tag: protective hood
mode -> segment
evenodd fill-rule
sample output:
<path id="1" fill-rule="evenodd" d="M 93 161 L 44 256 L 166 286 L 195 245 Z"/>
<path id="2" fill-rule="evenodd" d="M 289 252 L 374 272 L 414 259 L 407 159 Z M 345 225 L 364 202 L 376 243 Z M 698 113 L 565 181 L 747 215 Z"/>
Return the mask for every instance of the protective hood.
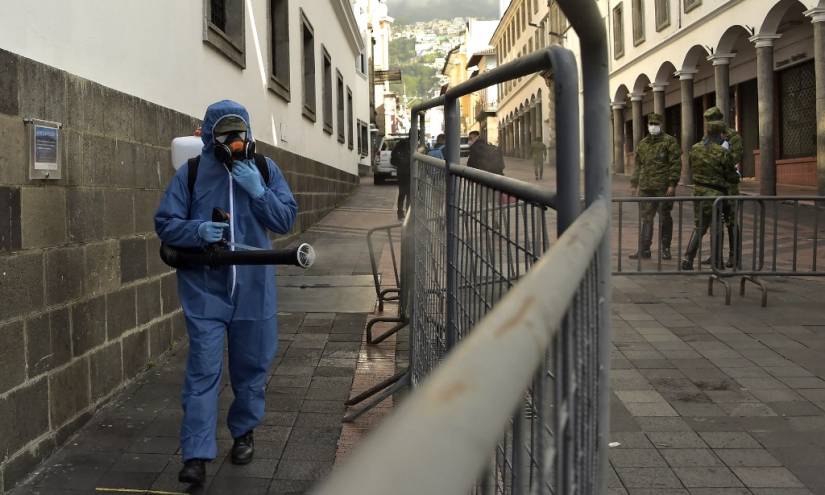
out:
<path id="1" fill-rule="evenodd" d="M 244 106 L 234 101 L 228 100 L 222 100 L 211 105 L 207 108 L 202 125 L 202 133 L 201 137 L 204 144 L 203 149 L 203 153 L 211 153 L 214 148 L 214 137 L 213 132 L 218 121 L 227 116 L 235 116 L 241 118 L 246 124 L 249 129 L 247 139 L 252 140 L 252 131 L 248 112 Z"/>

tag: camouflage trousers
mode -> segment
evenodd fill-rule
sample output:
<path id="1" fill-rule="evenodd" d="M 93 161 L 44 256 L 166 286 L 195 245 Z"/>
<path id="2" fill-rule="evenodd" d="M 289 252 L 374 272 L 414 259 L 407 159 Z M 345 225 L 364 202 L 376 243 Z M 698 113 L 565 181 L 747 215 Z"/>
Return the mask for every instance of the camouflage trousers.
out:
<path id="1" fill-rule="evenodd" d="M 655 202 L 651 201 L 642 201 L 639 206 L 640 210 L 641 221 L 643 224 L 648 223 L 653 223 L 657 211 L 660 216 L 660 220 L 663 224 L 672 223 L 672 217 L 671 213 L 673 209 L 673 201 L 659 201 Z M 662 197 L 666 196 L 667 188 L 659 189 L 640 189 L 640 196 L 645 197 Z"/>
<path id="2" fill-rule="evenodd" d="M 696 185 L 694 192 L 694 196 L 704 198 L 705 200 L 694 202 L 694 222 L 695 228 L 703 234 L 709 229 L 712 223 L 713 213 L 713 205 L 716 197 L 721 196 L 722 193 L 713 189 L 703 187 Z"/>
<path id="3" fill-rule="evenodd" d="M 729 201 L 725 201 L 722 207 L 722 219 L 726 225 L 735 226 L 737 222 L 737 205 L 736 201 L 730 200 Z M 728 195 L 735 196 L 739 195 L 739 189 L 738 185 L 729 186 Z"/>

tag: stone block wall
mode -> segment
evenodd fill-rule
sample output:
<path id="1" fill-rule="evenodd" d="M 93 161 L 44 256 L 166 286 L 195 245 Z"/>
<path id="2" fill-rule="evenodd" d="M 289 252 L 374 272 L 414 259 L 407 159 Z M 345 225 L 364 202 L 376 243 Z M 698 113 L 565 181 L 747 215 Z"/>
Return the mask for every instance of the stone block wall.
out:
<path id="1" fill-rule="evenodd" d="M 0 493 L 10 489 L 76 431 L 117 392 L 186 335 L 177 293 L 175 274 L 158 257 L 159 240 L 154 233 L 153 215 L 165 186 L 173 175 L 169 146 L 173 137 L 190 134 L 199 120 L 19 56 L 0 50 L 0 137 L 4 146 L 0 158 Z M 294 233 L 276 241 L 286 245 L 342 201 L 357 186 L 357 177 L 262 143 L 260 149 L 278 162 L 297 197 L 301 209 Z M 28 181 L 25 118 L 62 122 L 63 179 L 50 181 Z"/>

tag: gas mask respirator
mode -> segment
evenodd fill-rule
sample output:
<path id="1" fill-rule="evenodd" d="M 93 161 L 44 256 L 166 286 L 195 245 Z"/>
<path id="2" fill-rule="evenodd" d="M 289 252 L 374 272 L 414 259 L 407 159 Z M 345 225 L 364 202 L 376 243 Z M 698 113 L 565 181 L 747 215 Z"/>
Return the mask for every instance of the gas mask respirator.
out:
<path id="1" fill-rule="evenodd" d="M 251 137 L 247 124 L 240 116 L 230 115 L 224 117 L 217 122 L 213 129 L 215 157 L 226 166 L 230 171 L 234 161 L 242 161 L 254 158 L 255 150 L 255 141 Z"/>
<path id="2" fill-rule="evenodd" d="M 216 136 L 214 146 L 216 158 L 227 166 L 231 170 L 234 161 L 240 161 L 254 158 L 255 148 L 255 144 L 254 140 L 247 139 L 247 132 L 234 132 Z"/>
<path id="3" fill-rule="evenodd" d="M 655 136 L 660 134 L 661 132 L 661 126 L 657 124 L 652 124 L 648 126 L 648 130 L 651 135 Z"/>

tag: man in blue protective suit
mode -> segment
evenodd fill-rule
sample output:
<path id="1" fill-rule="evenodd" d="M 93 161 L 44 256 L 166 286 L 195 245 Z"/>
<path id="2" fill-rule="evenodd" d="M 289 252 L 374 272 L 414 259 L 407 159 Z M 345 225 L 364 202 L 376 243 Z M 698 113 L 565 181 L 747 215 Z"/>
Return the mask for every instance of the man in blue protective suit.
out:
<path id="1" fill-rule="evenodd" d="M 203 266 L 178 270 L 178 289 L 186 320 L 189 342 L 189 350 L 182 399 L 184 413 L 181 434 L 183 468 L 179 475 L 180 482 L 200 484 L 205 481 L 205 464 L 218 455 L 216 437 L 218 402 L 224 358 L 224 336 L 228 336 L 228 366 L 234 398 L 226 420 L 234 442 L 231 453 L 232 463 L 249 464 L 254 454 L 253 431 L 263 417 L 266 380 L 277 345 L 275 266 L 235 266 L 212 268 Z M 265 169 L 254 160 L 254 144 L 247 109 L 233 101 L 221 101 L 208 107 L 202 127 L 203 150 L 191 176 L 192 161 L 179 169 L 167 189 L 155 217 L 156 230 L 163 243 L 180 248 L 197 248 L 224 241 L 271 250 L 267 229 L 280 235 L 291 231 L 296 215 L 297 205 L 280 169 L 270 158 L 265 159 Z M 213 208 L 220 208 L 230 214 L 228 222 L 212 222 Z"/>

